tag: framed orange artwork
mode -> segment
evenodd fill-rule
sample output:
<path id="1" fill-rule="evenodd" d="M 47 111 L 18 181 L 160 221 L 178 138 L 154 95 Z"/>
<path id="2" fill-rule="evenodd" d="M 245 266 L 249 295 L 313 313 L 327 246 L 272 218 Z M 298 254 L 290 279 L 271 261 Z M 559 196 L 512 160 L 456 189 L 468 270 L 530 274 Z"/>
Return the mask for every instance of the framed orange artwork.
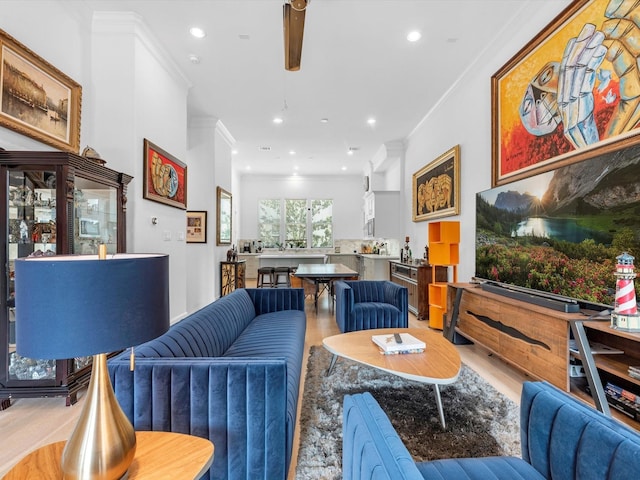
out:
<path id="1" fill-rule="evenodd" d="M 492 77 L 492 186 L 500 185 L 640 142 L 638 123 L 640 119 L 640 76 L 637 66 L 640 56 L 636 40 L 638 28 L 633 19 L 640 18 L 640 7 L 637 2 L 610 0 L 575 0 Z"/>
<path id="2" fill-rule="evenodd" d="M 187 210 L 187 165 L 146 139 L 144 139 L 144 151 L 143 155 L 144 161 L 144 183 L 143 198 L 166 204 L 178 208 Z"/>

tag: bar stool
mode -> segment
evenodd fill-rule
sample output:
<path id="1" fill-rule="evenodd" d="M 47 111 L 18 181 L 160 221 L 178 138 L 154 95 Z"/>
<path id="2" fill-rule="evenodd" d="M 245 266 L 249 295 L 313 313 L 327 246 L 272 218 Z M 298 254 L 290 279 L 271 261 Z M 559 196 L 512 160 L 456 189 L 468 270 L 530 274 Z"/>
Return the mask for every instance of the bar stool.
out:
<path id="1" fill-rule="evenodd" d="M 259 267 L 258 269 L 257 288 L 275 287 L 275 280 L 274 267 Z"/>
<path id="2" fill-rule="evenodd" d="M 274 287 L 285 287 L 290 288 L 291 286 L 290 271 L 290 267 L 274 267 Z"/>

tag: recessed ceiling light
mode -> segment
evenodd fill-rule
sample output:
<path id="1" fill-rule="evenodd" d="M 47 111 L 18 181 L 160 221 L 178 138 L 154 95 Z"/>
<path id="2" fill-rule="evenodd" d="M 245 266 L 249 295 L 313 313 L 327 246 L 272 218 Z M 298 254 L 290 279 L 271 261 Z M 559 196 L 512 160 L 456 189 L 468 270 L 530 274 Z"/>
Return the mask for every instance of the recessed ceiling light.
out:
<path id="1" fill-rule="evenodd" d="M 294 155 L 297 153 L 293 150 L 290 150 L 289 153 L 290 155 Z"/>
<path id="2" fill-rule="evenodd" d="M 346 166 L 342 166 L 341 169 L 342 171 L 346 171 L 347 169 L 347 167 Z"/>
<path id="3" fill-rule="evenodd" d="M 190 54 L 189 57 L 188 56 L 190 62 L 194 64 L 198 64 L 201 62 L 201 58 L 198 56 L 194 54 Z"/>
<path id="4" fill-rule="evenodd" d="M 412 31 L 407 34 L 407 40 L 410 42 L 415 42 L 421 39 L 421 34 L 419 31 L 415 30 L 416 31 Z"/>
<path id="5" fill-rule="evenodd" d="M 348 155 L 353 155 L 354 153 L 355 152 L 351 149 L 350 148 L 347 152 Z"/>
<path id="6" fill-rule="evenodd" d="M 367 119 L 367 124 L 371 125 L 375 125 L 376 121 L 376 119 L 372 117 L 371 117 Z"/>
<path id="7" fill-rule="evenodd" d="M 296 171 L 300 169 L 299 168 L 296 164 L 294 167 L 295 172 Z"/>
<path id="8" fill-rule="evenodd" d="M 320 121 L 321 123 L 325 124 L 329 122 L 329 119 L 327 118 L 321 118 Z"/>
<path id="9" fill-rule="evenodd" d="M 204 38 L 206 35 L 206 33 L 202 28 L 198 27 L 191 27 L 189 31 L 191 35 L 197 38 Z"/>
<path id="10" fill-rule="evenodd" d="M 234 155 L 238 154 L 238 150 L 237 149 L 233 149 L 231 153 Z"/>
<path id="11" fill-rule="evenodd" d="M 274 117 L 273 119 L 273 123 L 278 124 L 282 124 L 284 121 L 282 117 Z"/>
<path id="12" fill-rule="evenodd" d="M 251 170 L 251 166 L 249 165 L 247 165 L 246 168 L 246 170 Z"/>

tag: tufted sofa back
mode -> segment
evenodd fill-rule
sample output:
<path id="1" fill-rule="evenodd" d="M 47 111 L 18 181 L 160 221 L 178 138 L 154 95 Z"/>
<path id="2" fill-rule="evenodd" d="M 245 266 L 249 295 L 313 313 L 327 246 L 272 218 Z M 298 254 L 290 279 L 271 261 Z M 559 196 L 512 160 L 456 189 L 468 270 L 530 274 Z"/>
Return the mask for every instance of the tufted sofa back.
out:
<path id="1" fill-rule="evenodd" d="M 640 471 L 640 435 L 616 421 L 601 414 L 543 382 L 525 382 L 521 399 L 521 435 L 522 457 L 541 473 L 546 479 L 563 480 L 637 478 Z"/>
<path id="2" fill-rule="evenodd" d="M 240 289 L 227 296 L 222 297 L 192 314 L 187 317 L 188 321 L 180 321 L 176 323 L 164 334 L 135 348 L 136 357 L 221 357 L 229 347 L 253 319 L 256 315 L 254 304 L 250 296 L 244 289 Z"/>

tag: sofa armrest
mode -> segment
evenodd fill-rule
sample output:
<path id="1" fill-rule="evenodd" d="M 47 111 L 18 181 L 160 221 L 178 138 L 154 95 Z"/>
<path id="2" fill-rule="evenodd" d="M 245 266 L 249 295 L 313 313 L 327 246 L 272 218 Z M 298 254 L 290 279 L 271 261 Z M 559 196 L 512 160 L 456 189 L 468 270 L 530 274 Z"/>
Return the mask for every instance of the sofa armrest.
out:
<path id="1" fill-rule="evenodd" d="M 640 471 L 640 434 L 553 386 L 547 382 L 524 382 L 521 399 L 521 442 L 523 459 L 528 462 L 546 478 L 550 478 L 553 470 L 553 478 L 615 478 L 636 477 Z"/>
<path id="2" fill-rule="evenodd" d="M 401 311 L 405 316 L 408 315 L 408 288 L 390 281 L 385 281 L 384 286 L 384 294 L 385 302 L 393 305 Z"/>
<path id="3" fill-rule="evenodd" d="M 336 309 L 335 313 L 336 317 L 336 321 L 341 333 L 344 333 L 348 331 L 347 326 L 354 307 L 354 297 L 352 289 L 346 282 L 338 280 L 334 282 L 335 303 Z"/>
<path id="4" fill-rule="evenodd" d="M 300 288 L 245 288 L 255 306 L 256 316 L 268 313 L 285 310 L 296 310 L 305 311 L 305 300 L 304 289 Z"/>
<path id="5" fill-rule="evenodd" d="M 136 360 L 135 370 L 131 373 L 126 360 L 109 361 L 109 373 L 119 403 L 136 430 L 154 430 L 184 433 L 210 439 L 215 445 L 214 461 L 210 470 L 210 478 L 241 479 L 251 478 L 286 479 L 290 458 L 291 447 L 288 443 L 287 429 L 294 429 L 287 418 L 286 361 L 279 358 L 141 358 Z"/>
<path id="6" fill-rule="evenodd" d="M 366 392 L 361 394 L 345 395 L 343 407 L 343 450 L 342 467 L 344 480 L 368 480 L 374 478 L 378 480 L 424 480 L 410 454 L 395 431 L 387 416 L 370 393 Z"/>

